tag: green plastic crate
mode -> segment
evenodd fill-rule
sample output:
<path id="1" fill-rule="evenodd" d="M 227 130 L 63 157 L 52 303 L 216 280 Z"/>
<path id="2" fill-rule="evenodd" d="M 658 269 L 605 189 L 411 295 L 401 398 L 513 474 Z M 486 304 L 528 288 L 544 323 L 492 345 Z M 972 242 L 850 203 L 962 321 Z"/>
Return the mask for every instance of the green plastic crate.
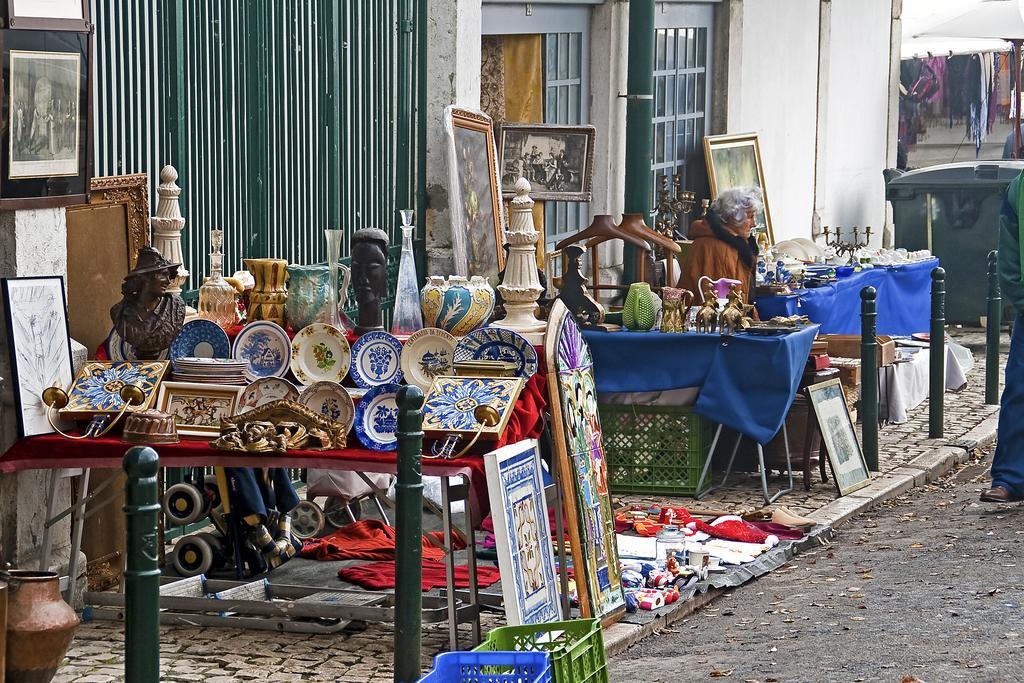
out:
<path id="1" fill-rule="evenodd" d="M 554 683 L 608 683 L 607 662 L 600 619 L 582 619 L 576 620 L 519 626 L 507 626 L 494 629 L 474 651 L 543 651 L 550 653 Z"/>
<path id="2" fill-rule="evenodd" d="M 599 404 L 599 410 L 608 471 L 610 490 L 615 493 L 658 493 L 684 495 L 694 495 L 700 475 L 706 460 L 711 437 L 711 425 L 709 421 L 694 413 L 690 407 Z M 705 481 L 705 487 L 710 487 L 710 481 Z"/>

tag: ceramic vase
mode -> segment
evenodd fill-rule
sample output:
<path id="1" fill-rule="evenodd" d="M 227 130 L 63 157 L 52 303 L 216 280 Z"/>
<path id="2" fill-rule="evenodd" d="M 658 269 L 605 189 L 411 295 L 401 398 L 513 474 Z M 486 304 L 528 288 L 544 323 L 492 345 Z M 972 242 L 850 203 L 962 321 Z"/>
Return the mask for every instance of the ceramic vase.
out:
<path id="1" fill-rule="evenodd" d="M 494 291 L 484 277 L 474 276 L 468 280 L 464 277 L 453 275 L 446 280 L 438 276 L 431 276 L 421 293 L 422 312 L 425 326 L 442 328 L 455 336 L 463 336 L 486 323 L 492 314 L 495 302 Z"/>
<path id="2" fill-rule="evenodd" d="M 249 295 L 248 321 L 267 320 L 283 326 L 285 325 L 285 306 L 287 298 L 286 282 L 288 278 L 287 261 L 280 259 L 243 259 L 246 269 L 254 276 L 255 284 Z"/>
<path id="3" fill-rule="evenodd" d="M 12 570 L 0 573 L 0 579 L 8 583 L 6 641 L 6 683 L 44 683 L 51 680 L 62 662 L 79 622 L 76 612 L 60 597 L 58 575 L 53 572 Z"/>
<path id="4" fill-rule="evenodd" d="M 315 322 L 333 324 L 331 302 L 333 296 L 339 296 L 335 306 L 335 310 L 344 305 L 344 298 L 350 281 L 350 271 L 348 267 L 340 264 L 336 265 L 341 282 L 333 291 L 330 285 L 331 275 L 329 266 L 321 264 L 311 265 L 290 264 L 287 268 L 288 278 L 287 299 L 285 305 L 285 315 L 288 326 L 296 332 Z M 334 290 L 340 293 L 335 295 Z"/>
<path id="5" fill-rule="evenodd" d="M 623 323 L 626 328 L 636 331 L 648 331 L 653 328 L 656 318 L 656 313 L 653 293 L 648 283 L 632 283 L 628 291 L 623 310 Z"/>

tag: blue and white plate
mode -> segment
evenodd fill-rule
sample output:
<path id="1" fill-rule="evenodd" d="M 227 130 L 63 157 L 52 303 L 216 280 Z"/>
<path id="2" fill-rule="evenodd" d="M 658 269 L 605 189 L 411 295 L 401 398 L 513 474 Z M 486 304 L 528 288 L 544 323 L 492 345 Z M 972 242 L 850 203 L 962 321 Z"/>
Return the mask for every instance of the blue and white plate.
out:
<path id="1" fill-rule="evenodd" d="M 247 324 L 236 338 L 232 347 L 232 358 L 246 361 L 248 365 L 245 374 L 250 382 L 263 377 L 282 377 L 288 370 L 291 358 L 291 345 L 287 334 L 283 328 L 270 321 L 259 321 Z"/>
<path id="2" fill-rule="evenodd" d="M 120 337 L 115 328 L 112 328 L 105 342 L 108 359 L 115 362 L 124 361 L 133 361 L 138 360 L 137 353 L 134 347 L 128 342 Z M 169 349 L 164 349 L 155 360 L 167 360 L 169 357 Z"/>
<path id="3" fill-rule="evenodd" d="M 231 343 L 227 335 L 220 326 L 210 320 L 197 319 L 185 323 L 177 337 L 172 342 L 170 348 L 170 357 L 172 361 L 184 357 L 215 358 L 228 358 L 231 354 Z"/>
<path id="4" fill-rule="evenodd" d="M 387 384 L 400 384 L 403 377 L 400 361 L 402 350 L 402 343 L 391 334 L 383 331 L 365 333 L 354 343 L 351 350 L 350 374 L 357 387 L 366 388 Z"/>
<path id="5" fill-rule="evenodd" d="M 393 451 L 397 449 L 397 427 L 398 409 L 396 401 L 397 393 L 401 387 L 397 384 L 386 384 L 370 388 L 355 407 L 354 428 L 361 443 L 368 448 L 379 451 Z"/>
<path id="6" fill-rule="evenodd" d="M 454 363 L 473 360 L 497 360 L 515 363 L 518 367 L 516 375 L 527 379 L 537 372 L 538 362 L 535 348 L 522 336 L 511 330 L 495 327 L 486 327 L 472 331 L 464 337 L 455 348 L 453 360 Z"/>

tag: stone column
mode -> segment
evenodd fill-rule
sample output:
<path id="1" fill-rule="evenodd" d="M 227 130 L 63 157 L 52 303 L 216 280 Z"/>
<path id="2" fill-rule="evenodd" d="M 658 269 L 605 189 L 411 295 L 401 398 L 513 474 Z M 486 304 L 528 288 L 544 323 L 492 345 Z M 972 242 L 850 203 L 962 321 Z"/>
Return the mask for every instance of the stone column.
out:
<path id="1" fill-rule="evenodd" d="M 444 109 L 453 104 L 472 109 L 480 108 L 480 87 L 482 14 L 481 0 L 430 0 L 428 28 L 427 107 L 427 167 L 426 171 L 428 202 L 426 221 L 427 274 L 446 275 L 454 272 L 453 266 L 448 191 L 448 140 L 444 127 Z"/>
<path id="2" fill-rule="evenodd" d="M 0 277 L 67 275 L 67 229 L 65 209 L 0 211 Z M 31 470 L 14 475 L 0 474 L 0 564 L 8 562 L 17 567 L 36 569 L 45 518 L 45 501 L 48 490 L 49 472 L 44 470 Z M 6 450 L 18 437 L 15 399 L 7 332 L 5 328 L 0 335 L 0 377 L 5 379 L 0 395 L 2 418 L 0 425 L 0 451 Z M 66 518 L 54 526 L 51 532 L 53 547 L 51 569 L 66 571 L 70 547 L 70 519 Z M 57 511 L 67 507 L 71 500 L 71 480 L 64 478 L 59 481 L 56 499 Z M 85 348 L 73 342 L 73 355 L 77 365 L 85 359 Z M 85 557 L 79 556 L 79 579 L 85 575 Z M 7 320 L 4 313 L 0 321 Z"/>

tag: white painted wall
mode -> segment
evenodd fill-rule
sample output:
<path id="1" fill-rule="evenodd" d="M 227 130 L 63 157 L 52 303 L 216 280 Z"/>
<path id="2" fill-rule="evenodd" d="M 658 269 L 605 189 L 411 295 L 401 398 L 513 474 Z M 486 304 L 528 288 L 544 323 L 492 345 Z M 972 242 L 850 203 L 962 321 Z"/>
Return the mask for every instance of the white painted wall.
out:
<path id="1" fill-rule="evenodd" d="M 819 17 L 818 0 L 745 0 L 743 7 L 741 48 L 740 85 L 730 83 L 728 133 L 759 132 L 766 186 L 776 241 L 799 237 L 810 237 L 814 187 Z"/>
<path id="2" fill-rule="evenodd" d="M 872 242 L 880 245 L 885 216 L 885 203 L 882 171 L 885 167 L 887 146 L 890 62 L 891 0 L 832 0 L 831 36 L 829 42 L 829 80 L 825 145 L 818 153 L 824 155 L 824 174 L 818 181 L 826 184 L 819 193 L 824 202 L 818 207 L 823 225 L 847 228 L 870 225 L 874 228 Z"/>

